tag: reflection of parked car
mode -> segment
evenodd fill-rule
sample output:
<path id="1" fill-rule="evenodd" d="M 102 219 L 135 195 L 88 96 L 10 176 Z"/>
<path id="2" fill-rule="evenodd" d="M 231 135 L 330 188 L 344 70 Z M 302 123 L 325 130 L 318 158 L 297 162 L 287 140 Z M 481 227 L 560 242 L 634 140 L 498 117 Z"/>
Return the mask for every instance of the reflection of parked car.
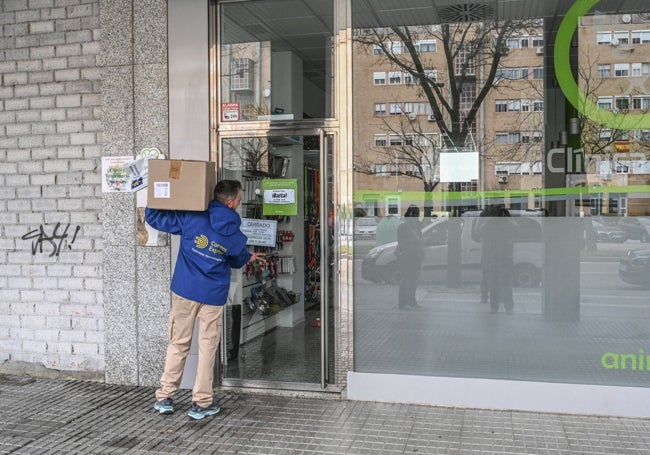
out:
<path id="1" fill-rule="evenodd" d="M 599 242 L 606 242 L 621 243 L 626 240 L 626 234 L 624 230 L 613 225 L 605 224 L 592 220 L 592 227 L 596 241 Z"/>
<path id="2" fill-rule="evenodd" d="M 630 250 L 619 260 L 619 275 L 622 280 L 630 284 L 640 285 L 646 287 L 650 287 L 650 250 L 644 249 L 646 250 Z"/>
<path id="3" fill-rule="evenodd" d="M 378 221 L 375 217 L 362 217 L 356 219 L 354 223 L 354 238 L 375 238 L 377 229 Z"/>
<path id="4" fill-rule="evenodd" d="M 460 229 L 462 272 L 464 282 L 479 282 L 481 278 L 481 244 L 476 241 L 476 225 L 481 218 L 473 214 L 466 214 L 459 218 L 439 218 L 427 223 L 423 229 L 423 237 L 425 245 L 425 257 L 423 262 L 421 280 L 429 282 L 445 282 L 448 268 L 448 228 Z M 540 219 L 523 216 L 514 216 L 503 220 L 510 220 L 516 224 L 517 237 L 514 241 L 515 286 L 524 287 L 535 287 L 541 283 L 543 246 Z M 393 242 L 372 248 L 362 262 L 362 277 L 367 280 L 376 282 L 398 283 L 401 278 L 394 252 L 398 242 Z M 525 214 L 535 216 L 535 212 Z"/>
<path id="5" fill-rule="evenodd" d="M 644 243 L 650 242 L 650 219 L 643 217 L 620 217 L 615 226 L 625 231 L 627 239 L 635 240 L 639 240 Z"/>

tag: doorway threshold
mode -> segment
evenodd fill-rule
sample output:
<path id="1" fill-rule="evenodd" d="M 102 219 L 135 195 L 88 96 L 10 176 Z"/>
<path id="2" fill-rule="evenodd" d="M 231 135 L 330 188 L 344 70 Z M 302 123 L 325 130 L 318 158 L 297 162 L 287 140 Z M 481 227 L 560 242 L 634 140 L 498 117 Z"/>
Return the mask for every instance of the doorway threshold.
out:
<path id="1" fill-rule="evenodd" d="M 219 387 L 219 389 L 243 393 L 258 394 L 276 396 L 286 396 L 316 398 L 337 400 L 341 398 L 342 394 L 342 389 L 334 385 L 329 385 L 324 389 L 318 384 L 286 382 L 262 381 L 237 380 L 230 379 L 228 380 L 223 380 Z"/>

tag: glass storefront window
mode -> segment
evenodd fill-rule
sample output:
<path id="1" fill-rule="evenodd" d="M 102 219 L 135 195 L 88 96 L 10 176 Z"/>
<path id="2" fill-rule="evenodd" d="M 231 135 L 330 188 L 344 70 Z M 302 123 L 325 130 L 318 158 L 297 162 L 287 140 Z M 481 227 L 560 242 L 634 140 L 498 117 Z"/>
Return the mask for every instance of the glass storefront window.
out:
<path id="1" fill-rule="evenodd" d="M 647 286 L 650 281 L 650 145 L 647 141 L 650 115 L 644 107 L 650 94 L 646 79 L 650 50 L 644 36 L 650 28 L 650 11 L 586 11 L 575 30 L 576 56 L 573 66 L 555 61 L 552 25 L 563 22 L 553 10 L 525 18 L 526 1 L 502 2 L 460 14 L 451 6 L 426 7 L 414 0 L 395 3 L 388 14 L 363 1 L 353 0 L 353 49 L 354 251 L 354 370 L 360 372 L 633 386 L 646 386 L 650 362 L 650 317 Z M 583 97 L 561 87 L 573 107 L 557 101 L 556 76 L 569 71 Z"/>
<path id="2" fill-rule="evenodd" d="M 332 117 L 331 99 L 332 95 L 333 0 L 298 1 L 294 0 L 262 0 L 246 2 L 226 3 L 221 5 L 220 38 L 220 121 L 224 123 L 252 121 L 282 121 Z"/>

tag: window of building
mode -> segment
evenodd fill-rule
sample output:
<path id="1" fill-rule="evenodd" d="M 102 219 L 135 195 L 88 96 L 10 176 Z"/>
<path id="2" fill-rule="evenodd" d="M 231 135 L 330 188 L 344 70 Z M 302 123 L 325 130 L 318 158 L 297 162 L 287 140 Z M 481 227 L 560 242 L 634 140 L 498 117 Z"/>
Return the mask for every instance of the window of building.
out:
<path id="1" fill-rule="evenodd" d="M 632 77 L 646 76 L 650 74 L 650 63 L 632 63 L 631 65 L 632 71 Z"/>
<path id="2" fill-rule="evenodd" d="M 475 64 L 474 59 L 472 55 L 472 50 L 470 44 L 465 44 L 460 47 L 456 56 L 455 62 L 455 75 L 475 75 Z"/>
<path id="3" fill-rule="evenodd" d="M 437 70 L 424 70 L 424 73 L 428 80 L 432 82 L 437 82 L 438 78 L 438 75 Z"/>
<path id="4" fill-rule="evenodd" d="M 375 146 L 380 147 L 385 147 L 387 144 L 387 139 L 385 134 L 375 134 L 374 137 L 374 142 Z"/>
<path id="5" fill-rule="evenodd" d="M 633 109 L 643 110 L 647 111 L 650 110 L 650 96 L 635 96 L 632 100 L 632 105 Z"/>
<path id="6" fill-rule="evenodd" d="M 460 108 L 463 122 L 469 110 L 470 110 L 476 98 L 476 85 L 472 83 L 468 83 L 463 85 L 460 97 Z"/>
<path id="7" fill-rule="evenodd" d="M 420 53 L 431 52 L 436 52 L 437 50 L 437 42 L 434 38 L 433 40 L 419 40 L 414 42 L 415 47 L 416 51 Z"/>
<path id="8" fill-rule="evenodd" d="M 413 103 L 409 102 L 405 102 L 407 103 L 404 103 L 403 112 L 405 114 L 413 113 Z"/>
<path id="9" fill-rule="evenodd" d="M 598 67 L 598 76 L 602 78 L 607 78 L 611 77 L 611 65 L 609 64 L 599 64 Z"/>
<path id="10" fill-rule="evenodd" d="M 612 134 L 612 130 L 610 129 L 600 129 L 598 133 L 599 139 L 599 140 L 603 141 L 607 141 L 611 140 Z"/>
<path id="11" fill-rule="evenodd" d="M 521 111 L 524 112 L 530 112 L 530 107 L 531 101 L 528 99 L 525 99 L 521 100 Z"/>
<path id="12" fill-rule="evenodd" d="M 537 143 L 541 143 L 543 138 L 543 133 L 538 131 L 535 131 L 533 134 L 533 142 Z"/>
<path id="13" fill-rule="evenodd" d="M 417 115 L 428 115 L 431 111 L 431 106 L 427 103 L 422 102 L 418 102 L 416 103 L 412 103 L 413 107 L 413 111 L 412 112 Z"/>
<path id="14" fill-rule="evenodd" d="M 517 162 L 496 162 L 495 165 L 495 175 L 507 175 L 522 174 L 522 170 L 524 169 L 523 164 L 525 163 Z M 529 169 L 529 165 L 525 168 Z"/>
<path id="15" fill-rule="evenodd" d="M 629 77 L 629 66 L 631 66 L 627 63 L 616 63 L 614 66 L 615 71 L 614 73 L 615 77 Z"/>
<path id="16" fill-rule="evenodd" d="M 521 100 L 508 100 L 508 103 L 507 110 L 511 112 L 519 112 L 521 109 Z"/>
<path id="17" fill-rule="evenodd" d="M 496 73 L 495 82 L 502 79 L 507 80 L 513 80 L 528 79 L 528 68 L 499 68 Z"/>
<path id="18" fill-rule="evenodd" d="M 376 116 L 381 116 L 386 115 L 386 104 L 384 103 L 376 103 L 374 106 L 375 117 Z"/>
<path id="19" fill-rule="evenodd" d="M 533 101 L 533 111 L 536 112 L 542 112 L 544 109 L 544 101 L 540 99 L 537 99 Z"/>
<path id="20" fill-rule="evenodd" d="M 533 68 L 533 79 L 538 80 L 542 80 L 544 77 L 544 68 L 542 67 L 537 67 Z"/>
<path id="21" fill-rule="evenodd" d="M 403 78 L 404 84 L 411 84 L 415 83 L 415 78 L 411 73 L 405 72 L 403 74 Z"/>
<path id="22" fill-rule="evenodd" d="M 373 84 L 376 85 L 385 85 L 386 83 L 386 73 L 384 72 L 374 72 L 373 75 Z"/>
<path id="23" fill-rule="evenodd" d="M 392 146 L 399 146 L 403 145 L 404 142 L 402 136 L 401 136 L 397 134 L 390 134 L 389 137 L 389 145 Z"/>
<path id="24" fill-rule="evenodd" d="M 631 173 L 638 174 L 646 174 L 650 173 L 650 161 L 646 160 L 633 160 L 635 161 L 631 161 L 632 168 L 631 169 Z"/>
<path id="25" fill-rule="evenodd" d="M 373 44 L 373 54 L 376 55 L 382 55 L 383 53 L 383 51 L 380 45 L 376 44 Z"/>
<path id="26" fill-rule="evenodd" d="M 642 30 L 638 31 L 633 31 L 631 32 L 632 42 L 634 44 L 641 44 L 650 43 L 650 30 Z"/>
<path id="27" fill-rule="evenodd" d="M 532 138 L 532 133 L 530 132 L 521 132 L 521 142 L 524 143 L 530 143 Z"/>
<path id="28" fill-rule="evenodd" d="M 616 160 L 615 169 L 617 174 L 628 174 L 630 169 L 630 161 Z"/>
<path id="29" fill-rule="evenodd" d="M 625 96 L 626 97 L 620 96 L 616 96 L 618 97 L 615 97 L 616 108 L 619 110 L 628 110 L 629 108 L 629 101 L 630 103 L 629 97 Z"/>
<path id="30" fill-rule="evenodd" d="M 529 36 L 513 36 L 515 37 L 510 37 L 506 42 L 506 46 L 511 49 L 524 48 L 528 48 L 529 46 Z"/>
<path id="31" fill-rule="evenodd" d="M 496 112 L 507 112 L 508 110 L 508 101 L 506 100 L 496 100 Z"/>
<path id="32" fill-rule="evenodd" d="M 543 35 L 534 35 L 532 38 L 532 46 L 535 47 L 540 47 L 544 46 L 544 39 Z"/>
<path id="33" fill-rule="evenodd" d="M 232 75 L 231 78 L 231 90 L 236 91 L 253 91 L 254 73 L 253 75 L 254 62 L 248 58 L 240 58 L 233 60 L 231 68 Z"/>
<path id="34" fill-rule="evenodd" d="M 389 103 L 389 109 L 390 115 L 400 115 L 402 112 L 401 103 Z"/>
<path id="35" fill-rule="evenodd" d="M 627 31 L 615 31 L 614 34 L 614 38 L 615 42 L 618 42 L 618 44 L 629 44 L 630 40 L 629 39 L 629 32 Z"/>
<path id="36" fill-rule="evenodd" d="M 599 96 L 597 102 L 599 108 L 605 110 L 611 110 L 612 108 L 612 100 L 611 96 Z"/>
<path id="37" fill-rule="evenodd" d="M 392 54 L 401 54 L 402 52 L 402 42 L 398 41 L 394 42 L 389 42 L 387 47 Z"/>
<path id="38" fill-rule="evenodd" d="M 496 132 L 496 144 L 516 144 L 521 142 L 521 132 L 517 131 L 511 131 L 507 132 Z"/>
<path id="39" fill-rule="evenodd" d="M 423 148 L 432 148 L 436 147 L 438 139 L 437 138 L 437 133 L 423 133 L 415 135 L 413 144 L 418 147 Z"/>
<path id="40" fill-rule="evenodd" d="M 611 31 L 607 31 L 605 32 L 598 32 L 597 35 L 597 44 L 607 44 L 611 43 L 612 38 L 611 33 Z"/>
<path id="41" fill-rule="evenodd" d="M 397 71 L 399 72 L 390 72 L 388 73 L 389 83 L 391 85 L 398 85 L 402 83 L 402 72 Z"/>

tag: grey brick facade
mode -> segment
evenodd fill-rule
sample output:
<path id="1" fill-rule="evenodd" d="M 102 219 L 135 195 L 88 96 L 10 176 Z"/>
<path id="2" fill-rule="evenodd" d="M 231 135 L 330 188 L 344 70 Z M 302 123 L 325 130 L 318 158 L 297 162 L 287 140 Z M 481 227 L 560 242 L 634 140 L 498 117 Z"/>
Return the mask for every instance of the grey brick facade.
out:
<path id="1" fill-rule="evenodd" d="M 129 384 L 154 384 L 162 366 L 167 308 L 170 252 L 165 247 L 139 251 L 135 241 L 135 195 L 128 193 L 102 193 L 101 157 L 132 155 L 143 147 L 157 147 L 167 154 L 168 144 L 166 35 L 167 1 L 105 0 L 2 0 L 0 12 L 0 371 L 64 372 L 69 375 Z"/>

